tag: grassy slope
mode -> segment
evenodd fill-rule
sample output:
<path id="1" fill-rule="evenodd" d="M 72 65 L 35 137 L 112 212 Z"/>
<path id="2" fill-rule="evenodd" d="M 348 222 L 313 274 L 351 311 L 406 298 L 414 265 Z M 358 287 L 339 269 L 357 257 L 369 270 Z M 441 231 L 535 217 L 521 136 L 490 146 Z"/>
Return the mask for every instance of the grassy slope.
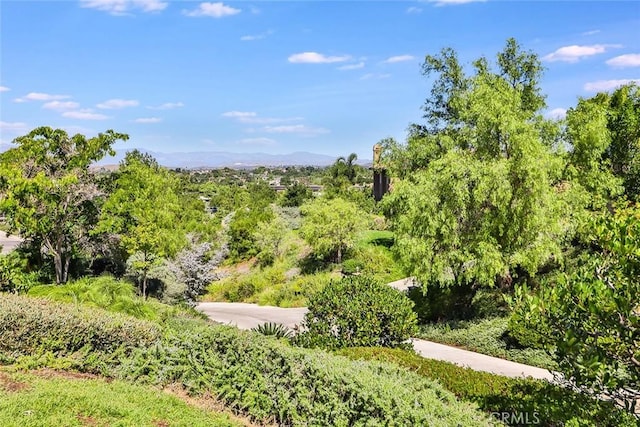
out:
<path id="1" fill-rule="evenodd" d="M 242 424 L 231 421 L 227 415 L 201 409 L 190 406 L 176 397 L 165 394 L 151 387 L 144 387 L 119 381 L 112 381 L 69 373 L 56 373 L 55 371 L 11 372 L 5 369 L 0 371 L 0 425 L 7 427 L 52 426 L 152 426 L 156 427 L 171 426 L 233 426 Z"/>

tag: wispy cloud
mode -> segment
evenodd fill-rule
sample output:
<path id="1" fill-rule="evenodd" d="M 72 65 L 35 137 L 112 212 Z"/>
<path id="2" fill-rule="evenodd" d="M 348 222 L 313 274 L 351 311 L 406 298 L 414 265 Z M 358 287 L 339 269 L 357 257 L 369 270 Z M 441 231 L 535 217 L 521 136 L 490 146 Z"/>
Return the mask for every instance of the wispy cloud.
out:
<path id="1" fill-rule="evenodd" d="M 261 117 L 255 112 L 230 111 L 222 114 L 221 116 L 227 118 L 233 119 L 241 123 L 250 124 L 271 124 L 288 122 L 304 120 L 300 117 L 281 118 L 267 117 Z"/>
<path id="2" fill-rule="evenodd" d="M 268 146 L 276 144 L 276 140 L 270 138 L 264 137 L 258 137 L 256 138 L 248 138 L 242 139 L 238 141 L 237 142 L 241 144 L 252 145 L 259 145 Z"/>
<path id="3" fill-rule="evenodd" d="M 409 14 L 419 14 L 424 10 L 418 7 L 413 6 L 408 8 L 407 7 L 406 13 Z"/>
<path id="4" fill-rule="evenodd" d="M 582 33 L 581 34 L 581 35 L 586 36 L 594 35 L 599 33 L 602 31 L 597 29 L 595 30 L 586 31 Z"/>
<path id="5" fill-rule="evenodd" d="M 68 99 L 72 97 L 68 95 L 58 95 L 43 93 L 35 92 L 31 92 L 24 96 L 13 100 L 16 102 L 39 101 L 50 101 Z"/>
<path id="6" fill-rule="evenodd" d="M 146 107 L 149 109 L 156 110 L 167 110 L 179 108 L 183 107 L 185 105 L 181 102 L 166 102 L 168 103 L 164 103 L 157 106 L 150 106 Z"/>
<path id="7" fill-rule="evenodd" d="M 266 38 L 274 33 L 274 31 L 272 30 L 268 30 L 268 31 L 255 35 L 247 35 L 240 37 L 241 42 L 242 41 L 250 41 L 261 40 Z"/>
<path id="8" fill-rule="evenodd" d="M 104 120 L 110 118 L 104 114 L 96 113 L 90 109 L 82 109 L 82 110 L 62 112 L 62 116 L 64 117 L 82 120 Z"/>
<path id="9" fill-rule="evenodd" d="M 363 68 L 365 65 L 365 63 L 363 62 L 358 62 L 360 63 L 350 64 L 338 67 L 339 70 L 354 70 Z"/>
<path id="10" fill-rule="evenodd" d="M 328 129 L 311 127 L 301 124 L 295 125 L 268 126 L 262 128 L 263 131 L 268 133 L 295 134 L 301 136 L 316 136 L 330 132 Z"/>
<path id="11" fill-rule="evenodd" d="M 559 120 L 560 119 L 565 119 L 567 110 L 563 108 L 554 108 L 546 113 L 545 116 L 548 118 Z"/>
<path id="12" fill-rule="evenodd" d="M 28 128 L 27 124 L 22 122 L 8 122 L 0 121 L 0 130 L 2 131 L 15 132 L 17 133 L 26 131 Z"/>
<path id="13" fill-rule="evenodd" d="M 458 5 L 476 2 L 483 2 L 487 0 L 427 0 L 428 3 L 433 3 L 437 6 Z"/>
<path id="14" fill-rule="evenodd" d="M 352 58 L 348 55 L 334 56 L 328 56 L 315 52 L 303 52 L 288 56 L 288 61 L 292 63 L 303 63 L 316 64 L 337 63 L 347 61 Z"/>
<path id="15" fill-rule="evenodd" d="M 640 79 L 620 79 L 616 80 L 602 80 L 593 82 L 589 82 L 584 85 L 584 90 L 587 91 L 592 92 L 609 91 L 621 86 L 631 83 L 635 83 L 640 84 Z"/>
<path id="16" fill-rule="evenodd" d="M 162 119 L 157 117 L 148 117 L 144 118 L 138 118 L 132 121 L 135 123 L 145 124 L 149 124 L 158 123 L 162 121 Z"/>
<path id="17" fill-rule="evenodd" d="M 360 77 L 360 80 L 363 80 L 380 79 L 388 78 L 392 75 L 390 74 L 385 74 L 371 73 L 367 73 Z"/>
<path id="18" fill-rule="evenodd" d="M 606 64 L 617 68 L 640 67 L 640 54 L 625 54 L 610 59 L 606 61 Z"/>
<path id="19" fill-rule="evenodd" d="M 585 58 L 595 55 L 604 53 L 610 49 L 623 47 L 618 44 L 597 44 L 595 45 L 571 45 L 562 47 L 542 58 L 545 61 L 552 62 L 559 61 L 573 63 Z"/>
<path id="20" fill-rule="evenodd" d="M 159 12 L 163 10 L 168 6 L 168 2 L 157 0 L 80 0 L 80 6 L 84 8 L 90 8 L 100 10 L 116 16 L 129 15 L 131 12 L 136 10 L 148 13 L 153 12 Z"/>
<path id="21" fill-rule="evenodd" d="M 61 111 L 77 109 L 79 107 L 79 103 L 71 101 L 50 101 L 43 104 L 42 108 Z"/>
<path id="22" fill-rule="evenodd" d="M 221 2 L 212 3 L 210 2 L 202 2 L 196 9 L 192 10 L 183 10 L 183 14 L 190 17 L 205 17 L 220 18 L 235 15 L 241 12 L 241 9 L 237 9 L 226 5 Z"/>
<path id="23" fill-rule="evenodd" d="M 414 56 L 405 54 L 406 55 L 399 55 L 390 57 L 383 61 L 385 63 L 395 63 L 409 61 L 413 60 L 416 58 Z"/>
<path id="24" fill-rule="evenodd" d="M 139 105 L 139 101 L 135 100 L 115 99 L 111 99 L 96 105 L 99 109 L 120 109 L 130 107 L 135 107 Z"/>
<path id="25" fill-rule="evenodd" d="M 9 88 L 5 86 L 0 86 L 0 92 L 3 92 L 10 91 L 10 88 Z"/>

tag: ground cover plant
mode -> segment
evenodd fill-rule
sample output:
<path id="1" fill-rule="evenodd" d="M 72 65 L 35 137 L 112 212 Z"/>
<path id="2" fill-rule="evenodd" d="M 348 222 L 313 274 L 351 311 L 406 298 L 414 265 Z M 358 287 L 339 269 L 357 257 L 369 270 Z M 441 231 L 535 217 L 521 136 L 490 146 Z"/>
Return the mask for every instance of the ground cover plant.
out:
<path id="1" fill-rule="evenodd" d="M 393 363 L 403 367 L 419 375 L 436 380 L 459 398 L 477 403 L 480 408 L 498 419 L 507 420 L 507 425 L 523 425 L 526 417 L 531 424 L 546 426 L 579 426 L 608 427 L 636 426 L 637 420 L 633 416 L 618 409 L 610 402 L 599 401 L 541 380 L 510 378 L 460 367 L 450 363 L 421 357 L 409 351 L 398 349 L 368 348 L 341 349 L 336 353 L 358 360 L 375 360 Z"/>
<path id="2" fill-rule="evenodd" d="M 27 371 L 13 371 L 6 369 L 0 369 L 0 423 L 3 427 L 74 426 L 108 426 L 155 427 L 164 426 L 197 427 L 201 426 L 222 427 L 243 425 L 232 421 L 227 415 L 190 406 L 176 397 L 162 392 L 156 388 L 136 385 L 121 381 L 114 381 L 92 376 L 47 370 Z"/>

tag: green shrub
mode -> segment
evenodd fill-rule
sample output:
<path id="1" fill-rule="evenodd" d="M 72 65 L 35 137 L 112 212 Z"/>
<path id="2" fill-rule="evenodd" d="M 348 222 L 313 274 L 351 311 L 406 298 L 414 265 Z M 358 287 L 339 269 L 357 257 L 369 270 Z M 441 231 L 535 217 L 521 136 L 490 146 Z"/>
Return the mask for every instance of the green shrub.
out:
<path id="1" fill-rule="evenodd" d="M 590 426 L 631 427 L 637 425 L 633 417 L 616 408 L 609 402 L 594 400 L 589 397 L 540 380 L 510 378 L 460 367 L 448 362 L 424 358 L 410 352 L 399 349 L 369 348 L 352 348 L 340 350 L 336 353 L 354 359 L 373 360 L 394 363 L 424 377 L 437 380 L 447 389 L 460 398 L 477 403 L 484 411 L 498 415 L 503 413 L 518 414 L 528 414 L 530 420 L 539 419 L 538 424 L 544 426 Z"/>
<path id="2" fill-rule="evenodd" d="M 302 323 L 302 332 L 295 338 L 298 344 L 311 347 L 337 348 L 359 346 L 376 346 L 395 347 L 400 346 L 417 331 L 416 318 L 411 301 L 398 291 L 370 277 L 362 276 L 355 276 L 330 283 L 310 300 L 309 309 Z"/>
<path id="3" fill-rule="evenodd" d="M 408 291 L 407 295 L 414 303 L 414 309 L 416 312 L 420 323 L 448 320 L 468 319 L 473 317 L 473 310 L 472 303 L 475 291 L 470 285 L 465 286 L 459 285 L 455 285 L 444 287 L 434 285 L 428 286 L 426 294 L 423 287 L 411 287 Z"/>
<path id="4" fill-rule="evenodd" d="M 5 294 L 0 294 L 0 353 L 12 358 L 50 352 L 59 355 L 69 355 L 79 350 L 111 353 L 122 347 L 147 346 L 156 341 L 160 335 L 158 325 L 126 316 L 80 306 L 55 302 L 45 299 Z"/>
<path id="5" fill-rule="evenodd" d="M 19 252 L 15 251 L 5 255 L 0 255 L 0 292 L 6 292 L 25 293 L 31 288 L 39 284 L 41 277 L 38 271 L 29 272 L 27 269 L 28 260 L 20 256 Z"/>
<path id="6" fill-rule="evenodd" d="M 364 263 L 358 260 L 354 259 L 348 259 L 343 262 L 341 272 L 345 275 L 349 275 L 360 274 L 364 269 Z"/>
<path id="7" fill-rule="evenodd" d="M 289 338 L 292 336 L 292 332 L 289 328 L 284 325 L 277 323 L 272 322 L 268 322 L 259 325 L 251 330 L 266 336 L 272 336 L 276 338 Z"/>
<path id="8" fill-rule="evenodd" d="M 162 343 L 152 348 L 140 348 L 120 366 L 119 376 L 155 384 L 182 383 L 190 393 L 212 394 L 228 406 L 261 422 L 286 426 L 359 426 L 398 425 L 421 426 L 489 425 L 488 419 L 475 411 L 471 405 L 459 403 L 452 394 L 444 390 L 436 383 L 394 366 L 380 363 L 356 362 L 324 352 L 292 347 L 284 342 L 226 326 L 210 326 L 187 322 L 177 322 L 168 329 Z"/>

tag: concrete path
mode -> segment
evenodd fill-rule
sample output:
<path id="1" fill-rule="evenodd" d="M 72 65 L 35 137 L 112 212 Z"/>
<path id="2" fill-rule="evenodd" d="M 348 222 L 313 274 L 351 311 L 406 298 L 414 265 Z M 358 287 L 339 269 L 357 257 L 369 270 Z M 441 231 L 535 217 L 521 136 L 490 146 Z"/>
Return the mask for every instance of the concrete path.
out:
<path id="1" fill-rule="evenodd" d="M 488 372 L 510 377 L 532 377 L 538 379 L 554 380 L 553 374 L 547 370 L 473 352 L 420 339 L 412 339 L 413 345 L 417 353 L 424 357 L 451 362 L 460 366 L 465 366 L 475 370 Z M 199 303 L 197 309 L 215 321 L 236 326 L 241 329 L 250 329 L 266 322 L 280 323 L 291 328 L 301 323 L 307 308 L 283 308 L 241 303 Z"/>
<path id="2" fill-rule="evenodd" d="M 17 236 L 8 236 L 4 231 L 0 231 L 0 246 L 2 248 L 0 253 L 4 254 L 9 252 L 17 247 L 21 243 L 22 239 Z"/>

